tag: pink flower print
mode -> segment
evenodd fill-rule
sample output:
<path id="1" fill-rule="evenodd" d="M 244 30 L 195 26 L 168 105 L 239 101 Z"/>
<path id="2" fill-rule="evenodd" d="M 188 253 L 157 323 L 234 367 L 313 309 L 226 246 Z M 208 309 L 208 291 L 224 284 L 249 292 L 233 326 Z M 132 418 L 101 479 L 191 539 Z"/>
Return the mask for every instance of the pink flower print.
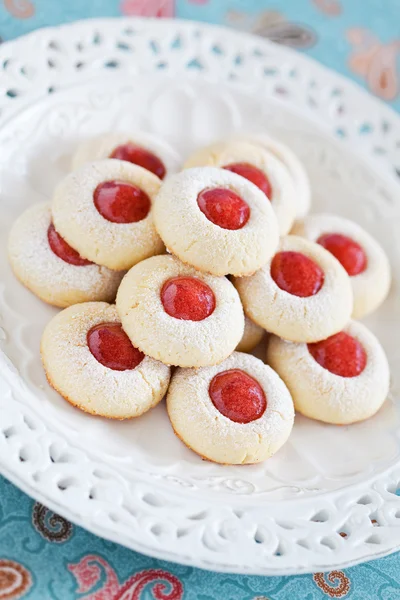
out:
<path id="1" fill-rule="evenodd" d="M 134 15 L 138 16 L 157 17 L 170 17 L 174 16 L 174 0 L 122 0 L 120 7 L 122 14 L 129 16 Z"/>
<path id="2" fill-rule="evenodd" d="M 116 572 L 106 560 L 96 555 L 86 555 L 77 564 L 68 564 L 68 569 L 73 573 L 78 585 L 77 593 L 86 595 L 80 596 L 80 600 L 141 600 L 146 589 L 150 591 L 154 600 L 182 600 L 184 589 L 179 579 L 167 571 L 152 569 L 136 573 L 123 582 L 119 582 Z M 103 581 L 100 590 L 97 586 Z M 96 591 L 92 590 L 97 587 Z"/>
<path id="3" fill-rule="evenodd" d="M 397 68 L 397 59 L 400 48 L 400 40 L 396 40 L 385 44 L 381 43 L 372 32 L 361 28 L 353 28 L 348 31 L 346 36 L 353 48 L 349 58 L 349 66 L 352 71 L 363 78 L 372 92 L 384 100 L 389 101 L 395 99 L 399 92 L 399 88 Z"/>

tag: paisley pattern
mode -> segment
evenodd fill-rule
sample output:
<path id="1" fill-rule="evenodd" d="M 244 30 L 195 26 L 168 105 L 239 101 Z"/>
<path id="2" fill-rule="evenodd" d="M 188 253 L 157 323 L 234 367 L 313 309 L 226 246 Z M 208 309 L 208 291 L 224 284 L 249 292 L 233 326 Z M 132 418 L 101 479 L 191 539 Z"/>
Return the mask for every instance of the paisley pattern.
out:
<path id="1" fill-rule="evenodd" d="M 16 600 L 26 595 L 32 584 L 32 580 L 30 572 L 23 566 L 15 561 L 4 559 L 0 559 L 0 600 Z"/>
<path id="2" fill-rule="evenodd" d="M 148 591 L 155 600 L 182 600 L 183 594 L 183 586 L 180 580 L 169 572 L 159 569 L 152 569 L 138 572 L 130 576 L 125 582 L 119 582 L 118 576 L 114 569 L 104 558 L 94 555 L 84 556 L 77 564 L 69 564 L 68 568 L 73 574 L 78 585 L 78 594 L 85 594 L 81 600 L 140 600 Z"/>
<path id="3" fill-rule="evenodd" d="M 33 525 L 43 538 L 51 542 L 62 543 L 66 541 L 71 537 L 73 529 L 72 525 L 65 519 L 57 514 L 53 513 L 40 503 L 35 503 L 33 508 L 32 517 L 32 521 Z"/>
<path id="4" fill-rule="evenodd" d="M 361 598 L 379 600 L 400 597 L 400 553 L 343 571 L 338 570 L 311 575 L 266 578 L 217 574 L 175 564 L 170 564 L 144 556 L 98 538 L 71 524 L 39 503 L 35 503 L 0 476 L 0 600 L 15 600 L 22 598 L 37 600 L 174 600 L 192 599 L 218 600 L 222 598 L 242 600 L 290 600 L 304 598 L 315 600 L 330 598 Z M 339 0 L 98 0 L 94 3 L 84 2 L 57 2 L 53 0 L 0 0 L 0 40 L 9 39 L 39 27 L 91 16 L 137 15 L 167 17 L 174 15 L 226 24 L 304 51 L 329 66 L 355 79 L 376 95 L 400 110 L 399 64 L 400 60 L 400 32 L 398 26 L 398 0 L 351 2 Z"/>
<path id="5" fill-rule="evenodd" d="M 332 598 L 344 598 L 350 590 L 350 579 L 341 571 L 333 571 L 324 575 L 324 573 L 315 573 L 313 578 L 318 587 L 328 596 Z"/>

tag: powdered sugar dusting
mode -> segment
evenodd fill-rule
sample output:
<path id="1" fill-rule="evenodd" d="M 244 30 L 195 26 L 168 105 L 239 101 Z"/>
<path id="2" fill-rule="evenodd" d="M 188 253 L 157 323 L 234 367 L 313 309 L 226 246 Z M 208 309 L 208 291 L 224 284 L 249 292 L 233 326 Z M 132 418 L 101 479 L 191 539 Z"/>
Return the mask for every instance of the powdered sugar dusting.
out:
<path id="1" fill-rule="evenodd" d="M 277 221 L 270 202 L 266 201 L 265 195 L 252 183 L 235 173 L 214 167 L 201 167 L 186 170 L 169 178 L 162 187 L 156 198 L 154 208 L 154 219 L 156 228 L 167 247 L 184 262 L 192 265 L 202 271 L 220 275 L 233 274 L 240 275 L 252 273 L 263 265 L 273 253 L 277 247 L 279 236 Z M 198 194 L 205 188 L 224 187 L 233 190 L 249 205 L 251 211 L 249 220 L 242 229 L 234 230 L 224 229 L 213 223 L 203 214 L 197 203 Z"/>
<path id="2" fill-rule="evenodd" d="M 167 398 L 167 406 L 170 419 L 175 430 L 185 443 L 200 454 L 218 462 L 240 464 L 256 462 L 264 460 L 276 452 L 287 439 L 293 426 L 294 412 L 292 399 L 284 383 L 275 372 L 258 359 L 248 354 L 234 352 L 230 357 L 217 366 L 195 369 L 178 369 L 172 379 Z M 263 415 L 258 419 L 246 424 L 234 422 L 220 413 L 212 402 L 208 391 L 210 383 L 215 375 L 229 369 L 240 369 L 256 379 L 263 389 L 267 400 L 267 407 Z"/>
<path id="3" fill-rule="evenodd" d="M 53 253 L 49 245 L 47 234 L 51 219 L 50 206 L 46 203 L 41 203 L 31 207 L 20 216 L 15 223 L 10 233 L 8 248 L 10 260 L 17 276 L 28 288 L 48 302 L 61 306 L 89 300 L 110 300 L 114 298 L 123 273 L 119 273 L 97 265 L 76 266 L 66 262 Z"/>
<path id="4" fill-rule="evenodd" d="M 266 175 L 271 184 L 272 189 L 271 204 L 276 215 L 281 235 L 287 234 L 292 226 L 295 217 L 296 201 L 296 190 L 291 176 L 286 166 L 271 152 L 260 145 L 241 140 L 229 140 L 225 142 L 220 142 L 199 150 L 186 162 L 185 167 L 213 166 L 221 168 L 233 163 L 244 162 L 256 167 Z"/>
<path id="5" fill-rule="evenodd" d="M 52 212 L 54 224 L 57 230 L 81 255 L 95 262 L 117 270 L 127 269 L 144 259 L 164 251 L 164 246 L 154 227 L 152 209 L 142 221 L 131 223 L 114 223 L 103 218 L 97 210 L 93 201 L 93 194 L 97 186 L 101 183 L 114 180 L 127 182 L 137 186 L 145 192 L 152 202 L 161 185 L 161 181 L 155 175 L 139 166 L 115 159 L 105 159 L 105 160 L 89 163 L 66 177 L 56 188 L 52 205 Z"/>
<path id="6" fill-rule="evenodd" d="M 318 341 L 338 332 L 346 325 L 350 318 L 353 306 L 352 290 L 349 278 L 346 272 L 339 262 L 326 250 L 317 244 L 293 235 L 281 238 L 279 251 L 292 251 L 299 252 L 310 258 L 320 266 L 324 273 L 324 282 L 319 292 L 312 296 L 303 298 L 291 294 L 279 288 L 271 276 L 270 269 L 270 261 L 261 269 L 250 277 L 234 278 L 233 281 L 240 294 L 246 314 L 259 325 L 281 337 L 295 341 Z"/>
<path id="7" fill-rule="evenodd" d="M 180 164 L 180 157 L 168 143 L 158 137 L 156 137 L 151 134 L 139 131 L 130 133 L 122 132 L 117 132 L 107 133 L 82 142 L 73 156 L 72 165 L 72 170 L 76 170 L 88 162 L 109 158 L 110 155 L 117 146 L 123 145 L 129 143 L 145 148 L 160 158 L 166 167 L 167 176 L 179 170 Z"/>
<path id="8" fill-rule="evenodd" d="M 87 332 L 95 325 L 105 322 L 120 322 L 116 310 L 115 306 L 100 302 L 72 306 L 55 316 L 47 326 L 43 335 L 41 347 L 43 363 L 49 380 L 56 389 L 73 404 L 89 412 L 113 418 L 128 418 L 138 416 L 159 402 L 167 390 L 170 374 L 170 368 L 146 356 L 134 370 L 116 371 L 104 366 L 95 359 L 87 345 Z"/>
<path id="9" fill-rule="evenodd" d="M 331 233 L 338 233 L 349 237 L 361 245 L 367 257 L 367 265 L 364 271 L 350 278 L 354 297 L 353 318 L 361 318 L 376 309 L 383 301 L 388 294 L 391 278 L 389 262 L 383 249 L 373 237 L 358 224 L 350 220 L 337 215 L 321 213 L 311 215 L 295 224 L 292 233 L 306 238 L 313 242 L 317 241 L 322 234 Z"/>
<path id="10" fill-rule="evenodd" d="M 267 361 L 280 375 L 291 391 L 296 408 L 305 415 L 316 419 L 339 424 L 349 423 L 367 418 L 375 413 L 385 400 L 389 385 L 389 368 L 385 354 L 376 337 L 361 323 L 352 320 L 343 330 L 358 340 L 367 354 L 367 363 L 365 369 L 356 377 L 342 377 L 332 373 L 317 363 L 308 350 L 307 344 L 300 344 L 288 342 L 273 336 L 269 343 L 267 354 Z"/>
<path id="11" fill-rule="evenodd" d="M 200 273 L 193 268 L 182 263 L 173 256 L 165 255 L 150 258 L 133 267 L 123 279 L 117 295 L 117 309 L 124 328 L 135 345 L 145 353 L 168 364 L 191 367 L 221 362 L 234 350 L 242 336 L 244 328 L 244 315 L 238 294 L 232 284 L 226 279 Z M 197 277 L 211 288 L 215 296 L 216 306 L 212 314 L 202 321 L 179 320 L 167 314 L 161 302 L 160 293 L 162 286 L 167 280 L 179 276 Z"/>

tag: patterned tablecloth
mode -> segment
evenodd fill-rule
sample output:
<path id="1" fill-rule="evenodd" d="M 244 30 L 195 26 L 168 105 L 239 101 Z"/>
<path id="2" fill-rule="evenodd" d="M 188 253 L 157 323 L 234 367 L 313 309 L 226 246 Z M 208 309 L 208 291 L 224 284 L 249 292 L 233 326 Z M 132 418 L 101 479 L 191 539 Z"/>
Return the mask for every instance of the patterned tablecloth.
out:
<path id="1" fill-rule="evenodd" d="M 96 537 L 64 520 L 29 498 L 0 476 L 0 600 L 30 599 L 39 600 L 221 600 L 311 600 L 331 597 L 362 600 L 400 600 L 400 553 L 380 560 L 341 571 L 289 577 L 254 577 L 217 574 L 155 560 Z M 40 0 L 0 0 L 0 38 L 5 41 L 40 27 L 68 22 L 87 17 L 127 15 L 174 16 L 219 23 L 252 32 L 303 51 L 332 68 L 352 78 L 400 111 L 399 71 L 400 43 L 400 0 L 175 0 Z"/>

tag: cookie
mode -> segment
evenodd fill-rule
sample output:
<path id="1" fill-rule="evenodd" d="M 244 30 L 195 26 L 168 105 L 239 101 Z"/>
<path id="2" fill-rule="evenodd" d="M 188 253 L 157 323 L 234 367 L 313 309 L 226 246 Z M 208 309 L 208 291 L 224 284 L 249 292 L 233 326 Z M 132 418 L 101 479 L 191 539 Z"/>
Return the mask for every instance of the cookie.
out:
<path id="1" fill-rule="evenodd" d="M 272 153 L 281 163 L 285 165 L 291 176 L 296 193 L 295 213 L 297 219 L 303 218 L 309 211 L 311 206 L 311 188 L 309 178 L 306 170 L 299 158 L 296 155 L 287 145 L 266 134 L 250 134 L 238 136 L 234 139 L 248 142 L 256 144 Z"/>
<path id="2" fill-rule="evenodd" d="M 121 326 L 115 306 L 100 302 L 91 302 L 72 306 L 59 313 L 49 322 L 43 334 L 41 344 L 41 354 L 44 367 L 50 385 L 70 403 L 88 413 L 114 419 L 125 419 L 138 417 L 160 402 L 167 390 L 170 377 L 169 367 L 145 355 L 133 346 Z"/>
<path id="3" fill-rule="evenodd" d="M 188 169 L 171 177 L 165 182 L 157 196 L 154 206 L 154 220 L 156 228 L 167 248 L 183 262 L 193 266 L 201 271 L 215 275 L 233 274 L 238 276 L 253 273 L 267 262 L 277 247 L 279 235 L 277 221 L 270 202 L 266 201 L 264 193 L 252 183 L 233 172 L 213 167 Z"/>
<path id="4" fill-rule="evenodd" d="M 246 313 L 256 324 L 285 339 L 300 342 L 310 342 L 319 341 L 340 331 L 349 321 L 353 308 L 353 298 L 350 280 L 345 270 L 335 257 L 319 245 L 296 236 L 286 236 L 281 239 L 278 251 L 264 267 L 250 277 L 234 278 L 233 282 L 239 293 Z"/>
<path id="5" fill-rule="evenodd" d="M 320 244 L 336 257 L 348 273 L 352 285 L 354 301 L 353 318 L 361 318 L 374 311 L 385 299 L 389 291 L 391 278 L 389 261 L 383 249 L 373 237 L 358 224 L 342 217 L 330 214 L 316 214 L 307 216 L 304 220 L 296 222 L 292 232 Z"/>
<path id="6" fill-rule="evenodd" d="M 164 252 L 164 246 L 154 227 L 152 205 L 155 196 L 161 185 L 161 179 L 139 166 L 115 159 L 107 159 L 87 164 L 80 169 L 68 175 L 56 188 L 52 204 L 53 221 L 57 230 L 83 257 L 114 270 L 124 270 L 152 255 Z"/>
<path id="7" fill-rule="evenodd" d="M 294 343 L 284 341 L 274 336 L 270 340 L 267 353 L 267 362 L 276 370 L 288 387 L 292 395 L 296 410 L 306 416 L 323 422 L 344 425 L 367 419 L 376 413 L 385 401 L 389 388 L 389 367 L 384 351 L 375 336 L 363 324 L 352 321 L 342 331 L 323 341 L 314 344 Z"/>
<path id="8" fill-rule="evenodd" d="M 178 369 L 173 375 L 167 397 L 167 410 L 173 428 L 178 437 L 192 450 L 208 460 L 225 464 L 248 464 L 261 462 L 276 453 L 287 440 L 293 427 L 294 415 L 293 403 L 288 389 L 277 374 L 260 360 L 248 354 L 235 352 L 218 366 L 195 369 Z"/>
<path id="9" fill-rule="evenodd" d="M 199 367 L 219 363 L 232 353 L 241 339 L 244 331 L 244 318 L 242 306 L 238 295 L 233 285 L 226 279 L 203 274 L 184 264 L 170 254 L 150 258 L 133 267 L 124 278 L 118 291 L 116 303 L 118 312 L 125 330 L 133 344 L 148 355 L 167 364 L 185 367 Z"/>
<path id="10" fill-rule="evenodd" d="M 161 179 L 178 170 L 180 162 L 178 155 L 167 143 L 147 133 L 139 132 L 130 134 L 115 132 L 101 135 L 81 142 L 72 159 L 72 170 L 77 170 L 86 163 L 109 158 L 114 158 L 132 163 L 147 169 Z"/>
<path id="11" fill-rule="evenodd" d="M 236 141 L 232 140 L 227 142 L 220 142 L 201 149 L 194 153 L 185 163 L 185 168 L 210 166 L 222 168 L 238 174 L 252 182 L 264 193 L 271 203 L 278 221 L 279 231 L 281 235 L 287 234 L 290 230 L 295 218 L 296 192 L 291 175 L 285 165 L 270 152 L 259 145 L 243 141 Z"/>
<path id="12" fill-rule="evenodd" d="M 76 303 L 97 300 L 110 302 L 114 300 L 123 273 L 110 270 L 103 266 L 99 266 L 84 259 L 58 234 L 52 223 L 50 205 L 46 203 L 32 205 L 15 222 L 10 233 L 8 243 L 8 253 L 11 266 L 18 279 L 32 292 L 47 303 L 63 308 Z"/>
<path id="13" fill-rule="evenodd" d="M 265 330 L 259 326 L 246 316 L 245 317 L 244 333 L 241 340 L 236 348 L 236 351 L 243 352 L 250 352 L 260 343 L 264 336 Z"/>

